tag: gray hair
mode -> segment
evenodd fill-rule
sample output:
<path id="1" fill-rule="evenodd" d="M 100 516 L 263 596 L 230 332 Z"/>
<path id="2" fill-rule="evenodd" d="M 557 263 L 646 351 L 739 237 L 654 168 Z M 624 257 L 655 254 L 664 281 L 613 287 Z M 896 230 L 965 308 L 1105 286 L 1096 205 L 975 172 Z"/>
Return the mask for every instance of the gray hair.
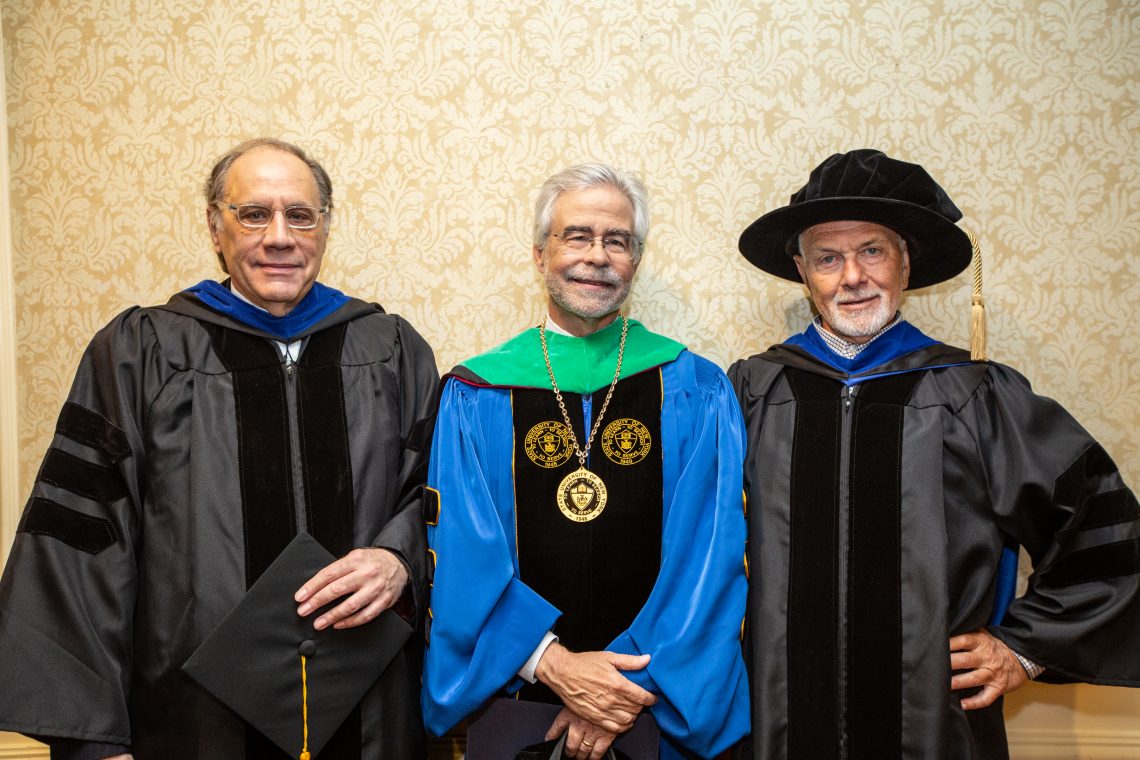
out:
<path id="1" fill-rule="evenodd" d="M 545 181 L 538 194 L 535 205 L 534 244 L 539 250 L 543 250 L 549 234 L 555 205 L 560 196 L 566 192 L 607 185 L 613 186 L 625 195 L 632 205 L 634 217 L 632 233 L 635 239 L 636 258 L 640 258 L 649 229 L 648 204 L 648 193 L 643 183 L 636 174 L 601 163 L 588 163 L 569 167 L 555 174 Z"/>
<path id="2" fill-rule="evenodd" d="M 220 211 L 216 204 L 223 199 L 229 171 L 235 161 L 243 155 L 256 149 L 265 147 L 288 153 L 295 156 L 307 165 L 312 173 L 319 192 L 321 206 L 327 208 L 330 213 L 333 207 L 331 178 L 321 164 L 296 145 L 275 138 L 262 137 L 247 140 L 229 151 L 216 162 L 204 186 L 204 193 L 208 208 L 208 219 L 211 230 L 216 230 Z M 219 252 L 218 257 L 224 271 L 228 273 L 223 256 Z"/>

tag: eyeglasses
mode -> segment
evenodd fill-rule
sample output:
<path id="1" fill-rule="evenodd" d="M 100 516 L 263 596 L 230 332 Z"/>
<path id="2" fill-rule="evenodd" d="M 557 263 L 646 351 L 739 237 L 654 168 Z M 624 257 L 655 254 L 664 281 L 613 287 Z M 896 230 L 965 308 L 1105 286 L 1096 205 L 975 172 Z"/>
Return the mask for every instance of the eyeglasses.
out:
<path id="1" fill-rule="evenodd" d="M 236 204 L 218 203 L 217 206 L 233 212 L 240 225 L 252 229 L 263 229 L 269 226 L 278 210 L 257 204 Z M 292 205 L 281 210 L 282 215 L 288 227 L 295 230 L 310 230 L 316 228 L 321 220 L 321 215 L 328 212 L 328 207 L 317 208 L 303 205 Z"/>
<path id="2" fill-rule="evenodd" d="M 571 229 L 566 229 L 560 234 L 551 232 L 549 236 L 557 238 L 568 248 L 575 251 L 582 252 L 592 249 L 593 245 L 599 241 L 607 254 L 614 258 L 621 259 L 631 259 L 639 252 L 641 243 L 629 233 L 621 232 L 610 232 L 597 236 L 590 235 L 587 231 Z"/>

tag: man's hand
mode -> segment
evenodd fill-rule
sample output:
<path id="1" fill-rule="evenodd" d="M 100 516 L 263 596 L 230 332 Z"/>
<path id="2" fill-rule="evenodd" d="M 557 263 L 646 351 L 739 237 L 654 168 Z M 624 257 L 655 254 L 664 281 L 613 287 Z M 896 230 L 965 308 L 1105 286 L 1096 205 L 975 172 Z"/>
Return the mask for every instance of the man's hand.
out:
<path id="1" fill-rule="evenodd" d="M 338 629 L 359 626 L 373 619 L 398 600 L 408 580 L 408 573 L 402 562 L 389 550 L 377 548 L 359 548 L 326 566 L 302 586 L 294 596 L 299 604 L 298 615 L 305 616 L 336 599 L 346 595 L 351 595 L 334 608 L 326 612 L 314 622 L 314 628 L 321 630 L 331 625 Z"/>
<path id="2" fill-rule="evenodd" d="M 564 754 L 575 760 L 600 760 L 606 753 L 617 735 L 580 718 L 565 707 L 556 717 L 545 738 L 550 741 L 567 732 L 567 740 L 564 746 Z"/>
<path id="3" fill-rule="evenodd" d="M 981 687 L 981 691 L 960 701 L 963 710 L 972 710 L 990 706 L 999 696 L 1013 691 L 1028 682 L 1028 675 L 1010 648 L 987 631 L 979 630 L 974 632 L 953 637 L 949 641 L 952 669 L 968 671 L 952 676 L 951 690 Z"/>
<path id="4" fill-rule="evenodd" d="M 558 642 L 554 642 L 544 652 L 535 671 L 536 677 L 550 688 L 575 715 L 607 732 L 620 733 L 629 729 L 642 709 L 656 703 L 656 697 L 622 675 L 622 670 L 639 670 L 647 666 L 650 659 L 649 655 L 632 656 L 605 651 L 572 653 Z"/>

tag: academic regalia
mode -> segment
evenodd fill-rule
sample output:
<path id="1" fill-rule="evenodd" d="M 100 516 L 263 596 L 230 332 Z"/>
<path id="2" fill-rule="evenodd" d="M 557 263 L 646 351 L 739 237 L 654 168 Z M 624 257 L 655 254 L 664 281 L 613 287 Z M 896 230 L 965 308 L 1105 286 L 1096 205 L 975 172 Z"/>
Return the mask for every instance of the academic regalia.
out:
<path id="1" fill-rule="evenodd" d="M 560 482 L 578 467 L 548 375 L 536 328 L 454 369 L 444 386 L 433 442 L 427 489 L 438 501 L 428 513 L 428 538 L 435 565 L 423 694 L 425 723 L 439 735 L 495 697 L 516 693 L 532 701 L 555 699 L 544 687 L 527 684 L 516 675 L 549 629 L 573 650 L 653 655 L 647 669 L 623 673 L 633 682 L 657 695 L 659 701 L 650 710 L 663 733 L 662 757 L 673 757 L 678 746 L 702 756 L 715 755 L 748 732 L 747 682 L 739 642 L 746 589 L 740 465 L 744 442 L 739 410 L 726 377 L 716 366 L 630 320 L 621 374 L 585 464 L 604 481 L 609 501 L 598 516 L 580 522 L 561 513 L 555 499 Z M 583 339 L 546 331 L 551 363 L 581 448 L 612 382 L 622 325 L 620 320 Z"/>
<path id="2" fill-rule="evenodd" d="M 318 284 L 290 314 L 280 320 L 257 311 L 216 283 L 203 283 L 157 307 L 128 309 L 97 334 L 85 353 L 20 525 L 0 590 L 0 729 L 47 737 L 127 745 L 137 760 L 288 757 L 188 677 L 181 667 L 299 531 L 305 530 L 336 557 L 363 545 L 388 548 L 411 568 L 409 620 L 427 607 L 421 497 L 426 454 L 426 425 L 438 380 L 430 348 L 406 321 Z M 424 743 L 417 697 L 422 649 L 413 635 L 329 744 L 324 757 L 380 759 L 423 756 Z M 305 342 L 297 364 L 286 366 L 272 340 Z"/>
<path id="3" fill-rule="evenodd" d="M 1000 594 L 999 562 L 1010 546 L 1024 546 L 1036 566 L 1027 590 L 989 630 L 1016 652 L 1045 667 L 1042 681 L 1140 686 L 1140 508 L 1107 453 L 1055 401 L 1035 395 L 1022 375 L 996 362 L 971 362 L 967 352 L 938 343 L 903 321 L 883 334 L 853 359 L 843 359 L 829 349 L 814 328 L 729 370 L 744 412 L 749 444 L 745 467 L 751 576 L 746 642 L 752 677 L 752 736 L 743 756 L 760 760 L 817 760 L 897 757 L 912 760 L 1008 758 L 1000 700 L 986 709 L 964 712 L 950 685 L 949 637 L 986 627 Z"/>

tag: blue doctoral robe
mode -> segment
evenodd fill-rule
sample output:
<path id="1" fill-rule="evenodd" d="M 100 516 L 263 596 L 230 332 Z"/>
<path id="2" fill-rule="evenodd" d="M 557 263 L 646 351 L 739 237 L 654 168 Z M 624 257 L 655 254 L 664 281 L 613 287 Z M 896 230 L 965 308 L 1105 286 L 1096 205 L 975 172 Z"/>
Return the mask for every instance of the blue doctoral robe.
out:
<path id="1" fill-rule="evenodd" d="M 646 669 L 623 674 L 659 698 L 651 712 L 668 742 L 662 742 L 661 757 L 680 757 L 673 744 L 699 756 L 714 756 L 749 732 L 749 696 L 740 643 L 746 592 L 742 467 L 744 434 L 739 407 L 725 374 L 708 361 L 683 349 L 676 358 L 648 371 L 659 372 L 661 389 L 662 525 L 660 566 L 654 587 L 630 626 L 609 644 L 608 651 L 653 657 Z M 431 626 L 423 679 L 422 703 L 428 730 L 439 735 L 494 697 L 515 692 L 525 683 L 516 675 L 548 630 L 557 631 L 561 612 L 520 579 L 515 512 L 514 426 L 511 383 L 492 384 L 468 371 L 446 380 L 435 430 L 427 485 L 438 493 L 439 510 L 428 530 L 429 545 L 436 563 L 430 612 Z M 579 340 L 551 334 L 552 352 L 559 342 Z"/>

